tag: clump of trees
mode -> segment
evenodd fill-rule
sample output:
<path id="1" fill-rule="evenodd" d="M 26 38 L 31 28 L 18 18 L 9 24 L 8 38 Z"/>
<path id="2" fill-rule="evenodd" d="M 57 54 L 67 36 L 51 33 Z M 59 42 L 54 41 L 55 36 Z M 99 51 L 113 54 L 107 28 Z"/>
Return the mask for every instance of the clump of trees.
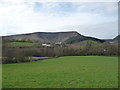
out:
<path id="1" fill-rule="evenodd" d="M 85 43 L 69 44 L 57 46 L 56 44 L 56 46 L 46 47 L 41 46 L 39 47 L 24 47 L 26 48 L 14 47 L 13 48 L 11 47 L 3 46 L 3 50 L 1 51 L 3 51 L 2 56 L 3 54 L 3 61 L 1 62 L 6 63 L 12 63 L 23 62 L 27 62 L 31 61 L 29 57 L 37 56 L 38 57 L 52 57 L 69 56 L 85 56 L 89 55 L 106 56 L 117 56 L 118 54 L 118 43 L 112 43 L 106 42 L 104 43 L 94 44 L 91 42 L 83 42 Z"/>

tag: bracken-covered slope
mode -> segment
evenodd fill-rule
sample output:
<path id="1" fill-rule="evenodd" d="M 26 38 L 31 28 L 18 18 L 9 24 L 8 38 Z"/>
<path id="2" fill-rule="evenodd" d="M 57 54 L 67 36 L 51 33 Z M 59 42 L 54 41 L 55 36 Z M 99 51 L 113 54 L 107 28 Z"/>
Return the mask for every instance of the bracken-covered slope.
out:
<path id="1" fill-rule="evenodd" d="M 69 32 L 38 32 L 26 34 L 13 35 L 9 36 L 5 36 L 1 37 L 3 38 L 3 41 L 27 41 L 34 42 L 49 43 L 54 43 L 58 42 L 67 43 L 68 44 L 75 43 L 86 40 L 91 40 L 101 42 L 102 42 L 104 41 L 96 38 L 88 37 L 82 35 L 75 31 L 71 31 Z"/>

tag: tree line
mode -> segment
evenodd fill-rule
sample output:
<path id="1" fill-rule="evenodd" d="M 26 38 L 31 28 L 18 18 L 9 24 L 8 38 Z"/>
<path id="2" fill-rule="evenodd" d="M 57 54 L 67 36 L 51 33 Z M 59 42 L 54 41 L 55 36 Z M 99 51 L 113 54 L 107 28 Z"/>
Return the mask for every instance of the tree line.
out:
<path id="1" fill-rule="evenodd" d="M 25 62 L 30 61 L 29 57 L 53 57 L 70 56 L 86 56 L 90 55 L 103 56 L 118 56 L 119 54 L 118 47 L 118 43 L 111 43 L 107 42 L 98 44 L 94 44 L 90 42 L 85 42 L 87 43 L 70 44 L 62 45 L 58 46 L 46 47 L 41 46 L 41 47 L 26 48 L 22 48 L 16 47 L 12 48 L 5 46 L 3 46 L 2 54 L 3 58 L 3 63 L 8 63 Z"/>

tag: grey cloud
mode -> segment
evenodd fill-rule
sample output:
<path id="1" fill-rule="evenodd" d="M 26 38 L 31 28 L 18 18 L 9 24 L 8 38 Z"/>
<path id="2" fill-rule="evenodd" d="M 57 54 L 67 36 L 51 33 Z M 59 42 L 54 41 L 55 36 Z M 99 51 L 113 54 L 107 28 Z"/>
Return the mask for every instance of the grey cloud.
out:
<path id="1" fill-rule="evenodd" d="M 116 22 L 112 22 L 99 24 L 93 24 L 89 25 L 91 24 L 87 25 L 82 25 L 78 26 L 80 25 L 74 26 L 65 26 L 60 29 L 63 30 L 75 30 L 79 32 L 81 34 L 88 36 L 96 37 L 102 39 L 111 39 L 118 35 L 118 27 L 117 20 Z"/>

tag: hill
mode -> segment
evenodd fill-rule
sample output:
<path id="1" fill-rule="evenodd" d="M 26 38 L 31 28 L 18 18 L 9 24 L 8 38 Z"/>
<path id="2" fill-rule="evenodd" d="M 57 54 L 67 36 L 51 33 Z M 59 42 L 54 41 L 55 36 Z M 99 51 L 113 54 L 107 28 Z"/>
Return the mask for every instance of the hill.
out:
<path id="1" fill-rule="evenodd" d="M 96 38 L 90 37 L 88 37 L 84 36 L 75 31 L 72 31 L 68 32 L 39 32 L 24 34 L 14 35 L 8 36 L 4 36 L 2 37 L 3 41 L 20 41 L 24 42 L 22 41 L 27 42 L 34 42 L 49 43 L 55 43 L 60 42 L 68 44 L 75 43 L 86 40 L 90 40 L 99 42 L 103 42 L 104 41 Z"/>
<path id="2" fill-rule="evenodd" d="M 78 43 L 79 42 L 88 40 L 98 42 L 104 42 L 104 40 L 101 40 L 96 38 L 90 37 L 86 37 L 81 35 L 77 35 L 79 36 L 72 37 L 65 41 L 65 43 L 69 44 Z"/>
<path id="3" fill-rule="evenodd" d="M 112 39 L 101 39 L 104 40 L 106 42 L 112 42 L 114 40 Z"/>
<path id="4" fill-rule="evenodd" d="M 113 40 L 115 42 L 120 42 L 120 35 L 116 36 Z"/>

